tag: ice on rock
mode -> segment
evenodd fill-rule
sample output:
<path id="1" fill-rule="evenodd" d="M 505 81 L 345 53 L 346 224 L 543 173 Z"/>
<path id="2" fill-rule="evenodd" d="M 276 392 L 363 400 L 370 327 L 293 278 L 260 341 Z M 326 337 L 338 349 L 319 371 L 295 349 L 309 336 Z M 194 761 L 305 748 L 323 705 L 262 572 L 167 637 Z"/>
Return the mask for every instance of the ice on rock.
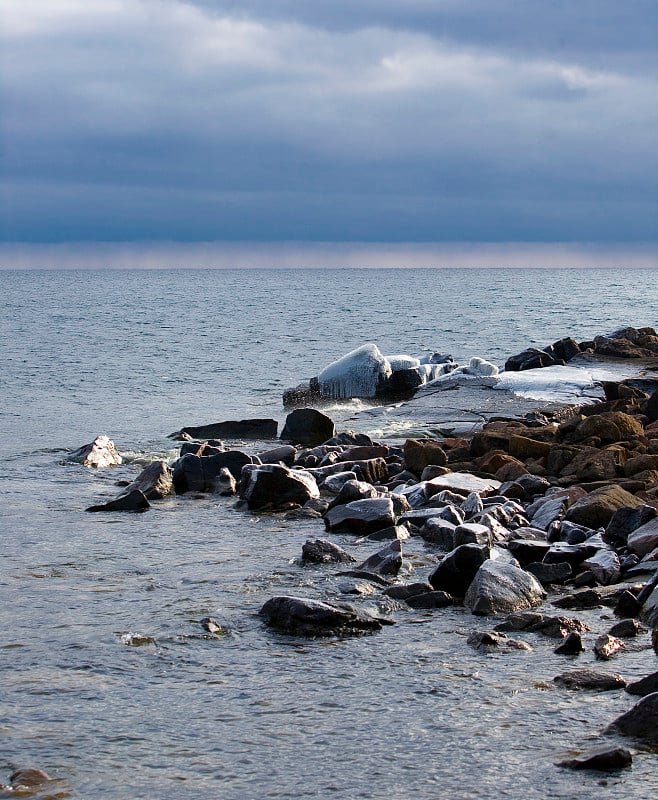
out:
<path id="1" fill-rule="evenodd" d="M 498 367 L 492 363 L 480 357 L 471 358 L 468 366 L 463 369 L 466 374 L 474 375 L 480 377 L 488 377 L 497 376 L 499 372 Z"/>
<path id="2" fill-rule="evenodd" d="M 399 355 L 385 356 L 386 360 L 389 362 L 392 372 L 409 369 L 415 369 L 419 367 L 421 363 L 419 359 L 407 355 L 401 354 Z"/>
<path id="3" fill-rule="evenodd" d="M 321 394 L 327 397 L 338 399 L 361 397 L 374 397 L 380 384 L 392 374 L 391 365 L 375 344 L 369 343 L 357 348 L 325 367 L 318 375 L 318 381 Z"/>

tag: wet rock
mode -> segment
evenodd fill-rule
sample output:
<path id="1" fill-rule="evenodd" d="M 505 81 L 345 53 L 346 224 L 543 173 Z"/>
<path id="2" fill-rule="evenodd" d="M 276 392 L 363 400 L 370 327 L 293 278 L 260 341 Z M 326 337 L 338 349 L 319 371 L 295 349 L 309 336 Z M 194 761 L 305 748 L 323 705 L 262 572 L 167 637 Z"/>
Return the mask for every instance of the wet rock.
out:
<path id="1" fill-rule="evenodd" d="M 216 635 L 222 635 L 226 634 L 226 630 L 215 618 L 211 617 L 205 617 L 200 620 L 200 624 L 203 629 L 209 633 Z"/>
<path id="2" fill-rule="evenodd" d="M 528 572 L 535 576 L 540 583 L 544 586 L 563 583 L 571 577 L 573 573 L 571 566 L 566 562 L 549 563 L 539 562 L 534 562 L 524 566 Z"/>
<path id="3" fill-rule="evenodd" d="M 92 512 L 142 512 L 148 510 L 151 506 L 148 500 L 140 490 L 136 489 L 104 504 L 90 506 L 85 511 Z"/>
<path id="4" fill-rule="evenodd" d="M 568 689 L 606 691 L 626 688 L 626 682 L 624 678 L 618 674 L 604 672 L 590 669 L 577 669 L 555 676 L 553 680 Z"/>
<path id="5" fill-rule="evenodd" d="M 502 632 L 490 631 L 473 631 L 467 639 L 467 643 L 479 652 L 485 654 L 489 654 L 504 649 L 512 650 L 513 649 L 531 652 L 532 648 L 525 642 L 518 640 L 508 638 L 506 634 Z"/>
<path id="6" fill-rule="evenodd" d="M 635 706 L 615 720 L 606 731 L 612 732 L 635 738 L 652 745 L 658 744 L 658 693 L 652 693 L 642 698 Z"/>
<path id="7" fill-rule="evenodd" d="M 527 509 L 532 526 L 544 530 L 548 530 L 549 526 L 563 517 L 567 506 L 568 498 L 563 497 L 550 498 L 539 504 L 534 513 L 530 514 L 530 509 Z"/>
<path id="8" fill-rule="evenodd" d="M 197 426 L 185 426 L 179 431 L 170 435 L 170 438 L 181 438 L 181 434 L 185 434 L 194 439 L 251 439 L 268 440 L 276 438 L 278 425 L 275 419 L 249 419 L 237 421 L 227 421 Z"/>
<path id="9" fill-rule="evenodd" d="M 444 608 L 453 605 L 454 601 L 451 595 L 443 591 L 430 591 L 432 592 L 416 594 L 406 598 L 406 602 L 410 607 L 418 609 L 427 609 Z"/>
<path id="10" fill-rule="evenodd" d="M 607 585 L 619 582 L 621 574 L 619 558 L 615 552 L 610 550 L 599 550 L 595 555 L 588 558 L 582 562 L 582 568 L 591 570 L 598 583 L 602 585 Z"/>
<path id="11" fill-rule="evenodd" d="M 619 595 L 615 609 L 615 613 L 617 616 L 628 617 L 635 617 L 641 612 L 642 606 L 635 595 L 628 590 L 624 590 Z"/>
<path id="12" fill-rule="evenodd" d="M 596 608 L 602 604 L 602 597 L 598 592 L 592 589 L 584 589 L 552 600 L 553 605 L 562 608 L 586 610 Z"/>
<path id="13" fill-rule="evenodd" d="M 13 772 L 10 777 L 11 788 L 18 796 L 22 796 L 25 791 L 38 789 L 54 780 L 45 772 L 39 769 L 33 768 L 22 768 Z"/>
<path id="14" fill-rule="evenodd" d="M 475 615 L 489 615 L 499 613 L 509 613 L 541 604 L 546 594 L 539 582 L 529 573 L 511 564 L 490 559 L 482 564 L 469 587 L 464 599 L 464 605 Z"/>
<path id="15" fill-rule="evenodd" d="M 359 500 L 369 499 L 373 499 L 381 497 L 382 493 L 376 489 L 371 484 L 364 481 L 354 480 L 346 480 L 337 495 L 329 504 L 329 509 L 352 502 Z"/>
<path id="16" fill-rule="evenodd" d="M 557 359 L 545 351 L 534 348 L 529 348 L 516 355 L 509 357 L 505 363 L 505 371 L 509 372 L 514 371 L 522 371 L 526 370 L 546 367 L 564 363 L 561 359 Z"/>
<path id="17" fill-rule="evenodd" d="M 543 621 L 545 616 L 542 613 L 534 611 L 522 611 L 509 614 L 504 621 L 495 626 L 495 631 L 516 631 L 525 630 Z"/>
<path id="18" fill-rule="evenodd" d="M 576 544 L 572 545 L 560 542 L 552 545 L 545 554 L 543 561 L 547 564 L 553 564 L 565 562 L 569 564 L 574 570 L 580 566 L 587 558 L 594 556 L 597 552 L 597 547 L 587 543 Z"/>
<path id="19" fill-rule="evenodd" d="M 566 512 L 567 519 L 594 529 L 607 526 L 610 522 L 614 513 L 621 508 L 630 507 L 635 508 L 645 504 L 641 500 L 618 486 L 610 485 L 594 491 L 574 503 Z"/>
<path id="20" fill-rule="evenodd" d="M 658 516 L 645 523 L 629 534 L 627 540 L 627 545 L 630 550 L 642 558 L 658 547 Z"/>
<path id="21" fill-rule="evenodd" d="M 348 606 L 339 606 L 315 600 L 289 596 L 276 596 L 267 601 L 258 612 L 268 626 L 285 633 L 303 636 L 332 636 L 357 635 L 380 630 L 384 624 L 393 624 L 390 620 L 378 617 L 370 617 Z"/>
<path id="22" fill-rule="evenodd" d="M 307 540 L 302 547 L 302 562 L 319 564 L 355 562 L 357 560 L 345 550 L 337 545 L 325 539 Z"/>
<path id="23" fill-rule="evenodd" d="M 302 471 L 295 471 L 283 466 L 271 464 L 266 464 L 243 470 L 240 486 L 240 497 L 247 502 L 250 509 L 276 508 L 292 503 L 303 506 L 308 500 L 319 497 L 319 490 L 315 481 L 311 475 Z"/>
<path id="24" fill-rule="evenodd" d="M 280 437 L 281 439 L 305 445 L 315 445 L 323 443 L 335 435 L 335 427 L 333 421 L 326 415 L 312 408 L 301 408 L 293 411 L 286 417 L 286 421 Z"/>
<path id="25" fill-rule="evenodd" d="M 217 481 L 223 468 L 228 469 L 236 480 L 240 479 L 243 466 L 253 463 L 253 457 L 241 451 L 232 450 L 208 456 L 200 456 L 188 453 L 179 458 L 175 464 L 172 477 L 175 490 L 177 494 L 184 494 L 188 492 L 213 492 L 217 487 Z"/>
<path id="26" fill-rule="evenodd" d="M 105 435 L 100 435 L 90 443 L 83 446 L 68 455 L 69 460 L 81 463 L 83 466 L 98 469 L 121 464 L 122 460 L 113 442 Z"/>
<path id="27" fill-rule="evenodd" d="M 560 655 L 578 655 L 585 650 L 580 633 L 572 631 L 565 637 L 563 641 L 553 652 Z"/>
<path id="28" fill-rule="evenodd" d="M 625 642 L 618 638 L 612 636 L 608 634 L 604 634 L 597 638 L 594 645 L 594 650 L 596 657 L 601 660 L 609 660 L 618 654 L 625 646 Z"/>
<path id="29" fill-rule="evenodd" d="M 394 525 L 396 520 L 392 501 L 387 497 L 379 497 L 377 498 L 359 500 L 331 508 L 326 513 L 324 520 L 327 530 L 347 530 L 352 533 L 360 535 L 366 535 L 380 529 Z"/>
<path id="30" fill-rule="evenodd" d="M 456 548 L 447 555 L 430 575 L 428 580 L 435 590 L 445 591 L 457 598 L 463 597 L 480 567 L 490 555 L 489 548 L 472 544 L 466 544 Z"/>
<path id="31" fill-rule="evenodd" d="M 173 493 L 173 488 L 172 471 L 165 461 L 157 460 L 147 466 L 128 487 L 124 494 L 128 494 L 134 490 L 139 490 L 149 499 L 161 499 Z"/>
<path id="32" fill-rule="evenodd" d="M 258 457 L 261 463 L 281 463 L 287 466 L 291 466 L 294 462 L 297 455 L 297 449 L 291 445 L 282 445 L 260 453 L 259 452 Z"/>
<path id="33" fill-rule="evenodd" d="M 455 547 L 455 524 L 440 518 L 435 517 L 427 520 L 421 528 L 419 533 L 422 538 L 429 543 L 437 545 L 441 549 L 445 551 L 452 551 Z"/>
<path id="34" fill-rule="evenodd" d="M 550 548 L 549 542 L 543 541 L 539 541 L 535 539 L 513 538 L 508 543 L 508 549 L 521 564 L 524 565 L 535 562 L 541 561 Z"/>
<path id="35" fill-rule="evenodd" d="M 356 473 L 352 471 L 343 471 L 329 476 L 323 481 L 322 486 L 323 489 L 336 495 L 338 495 L 345 484 L 350 481 L 357 481 Z"/>
<path id="36" fill-rule="evenodd" d="M 540 633 L 551 638 L 562 638 L 566 637 L 571 633 L 584 633 L 590 630 L 589 626 L 576 618 L 561 616 L 554 617 L 549 616 L 528 627 L 528 631 Z"/>
<path id="37" fill-rule="evenodd" d="M 383 576 L 396 576 L 402 565 L 402 546 L 400 540 L 394 539 L 389 545 L 373 554 L 355 568 L 358 570 L 365 570 Z"/>
<path id="38" fill-rule="evenodd" d="M 634 638 L 638 636 L 642 629 L 641 623 L 636 619 L 626 619 L 615 624 L 609 631 L 610 636 L 622 638 Z"/>
<path id="39" fill-rule="evenodd" d="M 395 525 L 380 529 L 368 535 L 359 541 L 384 541 L 398 539 L 402 541 L 408 539 L 410 536 L 409 529 L 404 525 Z"/>
<path id="40" fill-rule="evenodd" d="M 214 491 L 221 496 L 231 496 L 237 493 L 237 482 L 235 478 L 228 468 L 222 467 L 214 481 Z"/>
<path id="41" fill-rule="evenodd" d="M 465 523 L 456 527 L 454 531 L 454 541 L 455 547 L 465 544 L 472 544 L 492 546 L 492 537 L 489 528 L 483 525 L 475 523 Z"/>
<path id="42" fill-rule="evenodd" d="M 626 686 L 626 691 L 633 695 L 642 696 L 658 692 L 658 672 L 655 672 L 637 681 L 631 683 Z"/>
<path id="43" fill-rule="evenodd" d="M 555 765 L 574 770 L 593 770 L 606 772 L 611 771 L 615 771 L 632 766 L 632 754 L 626 749 L 622 747 L 613 747 L 611 748 L 603 748 L 590 752 L 585 753 L 575 758 L 564 760 Z"/>
<path id="44" fill-rule="evenodd" d="M 405 601 L 409 598 L 414 596 L 433 592 L 431 584 L 424 582 L 412 582 L 414 583 L 396 584 L 383 590 L 383 594 L 391 598 Z"/>

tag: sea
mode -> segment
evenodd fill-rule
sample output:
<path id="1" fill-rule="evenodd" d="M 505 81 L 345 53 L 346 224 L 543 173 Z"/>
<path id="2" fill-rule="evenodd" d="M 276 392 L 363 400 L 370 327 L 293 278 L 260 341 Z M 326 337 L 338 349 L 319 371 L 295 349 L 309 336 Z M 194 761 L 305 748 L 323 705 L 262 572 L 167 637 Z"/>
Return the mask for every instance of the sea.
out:
<path id="1" fill-rule="evenodd" d="M 485 796 L 523 800 L 572 797 L 641 800 L 658 796 L 658 763 L 655 752 L 635 745 L 633 768 L 609 775 L 569 772 L 555 763 L 607 741 L 600 731 L 634 702 L 624 692 L 580 693 L 557 688 L 553 677 L 571 667 L 598 667 L 590 648 L 575 661 L 554 654 L 554 641 L 529 634 L 532 651 L 481 656 L 466 643 L 470 632 L 488 625 L 459 608 L 435 611 L 382 607 L 381 596 L 345 597 L 333 567 L 303 567 L 298 561 L 304 541 L 325 535 L 321 520 L 239 511 L 231 498 L 184 495 L 157 502 L 144 514 L 89 514 L 84 509 L 118 494 L 117 481 L 130 480 L 153 458 L 176 459 L 178 444 L 167 437 L 184 426 L 253 418 L 285 420 L 282 393 L 357 346 L 372 341 L 386 354 L 449 353 L 461 364 L 478 355 L 501 367 L 511 354 L 567 336 L 583 341 L 625 326 L 658 326 L 658 287 L 653 270 L 391 269 L 306 270 L 0 270 L 0 523 L 2 550 L 0 577 L 0 785 L 19 767 L 39 767 L 58 780 L 37 797 L 65 796 L 84 800 L 307 798 L 347 800 L 461 800 Z M 396 624 L 361 638 L 301 639 L 265 629 L 257 611 L 276 594 L 347 600 L 389 613 Z M 327 409 L 340 429 L 362 430 L 384 441 L 404 434 L 405 406 L 398 406 L 394 424 L 360 401 Z M 125 459 L 123 465 L 95 472 L 69 460 L 69 452 L 107 433 Z M 632 681 L 658 669 L 658 662 L 645 637 L 607 667 Z M 403 580 L 423 580 L 441 556 L 430 544 L 407 540 Z M 331 537 L 362 560 L 374 547 L 345 535 Z M 226 632 L 213 637 L 199 623 L 207 615 L 219 620 Z M 578 615 L 601 628 L 601 609 Z M 273 443 L 227 442 L 251 452 Z"/>

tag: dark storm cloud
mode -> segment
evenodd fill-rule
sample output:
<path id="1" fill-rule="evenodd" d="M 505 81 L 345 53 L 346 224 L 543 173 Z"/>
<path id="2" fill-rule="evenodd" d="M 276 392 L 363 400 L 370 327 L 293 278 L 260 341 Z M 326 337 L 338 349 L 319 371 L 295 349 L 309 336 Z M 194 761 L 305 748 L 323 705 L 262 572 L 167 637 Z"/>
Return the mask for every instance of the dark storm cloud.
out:
<path id="1" fill-rule="evenodd" d="M 175 0 L 26 0 L 4 14 L 2 151 L 3 161 L 3 239 L 32 241 L 177 239 L 182 240 L 361 240 L 365 241 L 656 240 L 658 84 L 650 32 L 657 15 L 655 3 L 565 2 L 439 0 L 299 2 L 179 2 Z"/>

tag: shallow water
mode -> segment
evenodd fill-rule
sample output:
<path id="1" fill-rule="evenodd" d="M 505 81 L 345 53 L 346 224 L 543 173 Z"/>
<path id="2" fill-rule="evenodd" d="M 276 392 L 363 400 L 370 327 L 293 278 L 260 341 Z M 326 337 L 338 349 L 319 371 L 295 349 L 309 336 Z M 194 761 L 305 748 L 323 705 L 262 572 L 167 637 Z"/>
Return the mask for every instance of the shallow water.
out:
<path id="1" fill-rule="evenodd" d="M 181 497 L 163 501 L 143 515 L 89 515 L 84 508 L 116 493 L 115 480 L 136 474 L 137 462 L 95 473 L 65 461 L 66 452 L 105 431 L 123 452 L 173 454 L 166 434 L 186 424 L 272 414 L 281 420 L 280 392 L 358 344 L 372 340 L 387 352 L 449 350 L 460 360 L 479 354 L 498 362 L 531 343 L 545 344 L 566 334 L 582 339 L 625 324 L 656 325 L 653 273 L 587 273 L 380 271 L 345 272 L 0 273 L 2 288 L 2 498 L 3 568 L 0 574 L 0 783 L 13 767 L 35 765 L 68 782 L 73 798 L 414 798 L 491 796 L 524 799 L 602 797 L 642 799 L 658 795 L 657 756 L 639 751 L 631 769 L 605 780 L 595 773 L 574 776 L 553 763 L 592 743 L 595 735 L 634 701 L 625 693 L 579 694 L 556 688 L 551 678 L 575 663 L 553 654 L 554 640 L 522 634 L 535 650 L 482 657 L 465 643 L 470 629 L 487 625 L 458 609 L 428 612 L 388 608 L 397 624 L 359 639 L 306 641 L 269 632 L 262 625 L 256 611 L 274 593 L 336 598 L 340 582 L 332 568 L 302 568 L 295 561 L 306 538 L 324 535 L 321 521 L 239 513 L 227 499 Z M 647 635 L 605 668 L 635 679 L 658 668 Z M 413 539 L 404 544 L 407 576 L 424 579 L 439 555 L 437 551 Z M 206 636 L 198 621 L 211 614 L 229 628 L 225 636 Z M 337 542 L 363 558 L 378 547 L 336 535 Z M 605 609 L 577 614 L 600 630 Z M 591 650 L 575 662 L 595 666 Z M 359 601 L 376 605 L 378 595 Z"/>

